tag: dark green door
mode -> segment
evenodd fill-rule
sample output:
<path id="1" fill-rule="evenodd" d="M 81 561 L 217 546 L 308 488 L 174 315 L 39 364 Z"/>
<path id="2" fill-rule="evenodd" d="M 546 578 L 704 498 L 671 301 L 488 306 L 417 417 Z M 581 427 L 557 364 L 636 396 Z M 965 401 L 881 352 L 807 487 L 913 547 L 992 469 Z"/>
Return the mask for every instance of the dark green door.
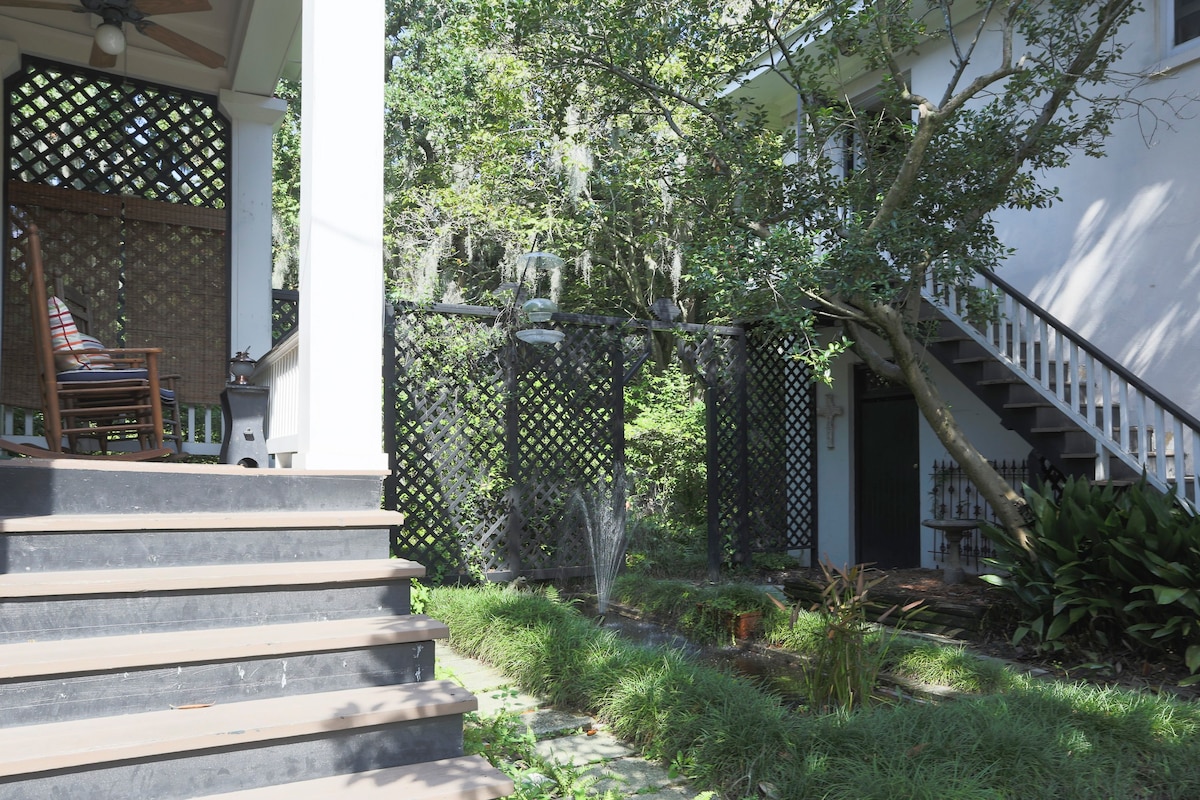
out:
<path id="1" fill-rule="evenodd" d="M 881 568 L 911 568 L 920 566 L 920 500 L 918 412 L 914 398 L 905 388 L 883 382 L 867 369 L 860 367 L 855 371 L 856 541 L 856 559 L 863 563 L 872 563 Z"/>

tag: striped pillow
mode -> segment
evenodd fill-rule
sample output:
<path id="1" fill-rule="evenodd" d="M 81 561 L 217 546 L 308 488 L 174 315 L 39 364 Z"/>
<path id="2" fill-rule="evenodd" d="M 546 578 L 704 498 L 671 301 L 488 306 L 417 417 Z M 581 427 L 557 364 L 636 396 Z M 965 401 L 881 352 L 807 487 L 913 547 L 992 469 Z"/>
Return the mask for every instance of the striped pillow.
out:
<path id="1" fill-rule="evenodd" d="M 61 371 L 80 369 L 109 369 L 111 360 L 107 355 L 88 356 L 87 353 L 105 349 L 102 344 L 93 337 L 80 333 L 69 310 L 64 302 L 56 296 L 51 296 L 48 301 L 51 341 L 57 369 Z"/>

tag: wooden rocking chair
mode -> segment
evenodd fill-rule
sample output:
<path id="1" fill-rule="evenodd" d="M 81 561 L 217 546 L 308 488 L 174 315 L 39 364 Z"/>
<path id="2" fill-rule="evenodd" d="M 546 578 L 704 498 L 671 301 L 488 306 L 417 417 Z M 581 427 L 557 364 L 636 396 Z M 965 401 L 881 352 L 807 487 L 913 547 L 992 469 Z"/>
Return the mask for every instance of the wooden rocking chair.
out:
<path id="1" fill-rule="evenodd" d="M 40 238 L 36 225 L 28 229 L 27 262 L 35 351 L 39 374 L 47 448 L 0 440 L 0 448 L 24 455 L 43 458 L 80 458 L 103 457 L 122 460 L 145 460 L 168 457 L 171 451 L 163 446 L 164 419 L 157 359 L 161 348 L 102 348 L 71 343 L 71 333 L 79 336 L 68 311 L 61 309 L 62 318 L 54 320 L 68 344 L 57 353 L 76 362 L 76 368 L 64 369 L 56 361 L 45 275 L 42 262 Z M 132 443 L 137 450 L 110 451 L 108 446 L 119 442 Z M 96 447 L 86 452 L 81 444 L 94 440 Z"/>

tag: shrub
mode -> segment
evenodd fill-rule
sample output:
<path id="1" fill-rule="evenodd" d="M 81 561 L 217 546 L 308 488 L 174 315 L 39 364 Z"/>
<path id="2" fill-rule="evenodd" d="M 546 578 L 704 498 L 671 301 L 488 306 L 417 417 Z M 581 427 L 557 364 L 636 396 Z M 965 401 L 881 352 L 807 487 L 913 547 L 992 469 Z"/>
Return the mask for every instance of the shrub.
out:
<path id="1" fill-rule="evenodd" d="M 707 499 L 705 409 L 703 401 L 694 397 L 692 380 L 676 364 L 659 374 L 648 374 L 630 387 L 625 430 L 626 465 L 637 491 L 636 508 L 643 514 L 663 514 L 686 525 L 702 525 L 706 518 Z"/>
<path id="2" fill-rule="evenodd" d="M 1013 592 L 1022 619 L 1014 636 L 1014 644 L 1029 636 L 1041 650 L 1061 650 L 1069 647 L 1110 652 L 1117 648 L 1145 648 L 1183 659 L 1193 676 L 1187 682 L 1200 682 L 1200 591 L 1200 520 L 1182 510 L 1171 495 L 1165 496 L 1148 486 L 1144 479 L 1126 490 L 1093 486 L 1086 481 L 1069 479 L 1057 500 L 1052 486 L 1040 493 L 1026 490 L 1036 519 L 1031 531 L 1033 554 L 1029 557 L 1008 532 L 988 526 L 987 532 L 997 546 L 998 556 L 987 561 L 1005 573 L 984 578 Z"/>
<path id="3" fill-rule="evenodd" d="M 868 618 L 868 597 L 871 589 L 885 579 L 880 577 L 867 580 L 867 566 L 862 564 L 839 568 L 824 560 L 821 564 L 826 583 L 817 612 L 821 624 L 819 635 L 815 637 L 803 678 L 805 692 L 812 706 L 819 709 L 838 708 L 849 710 L 869 702 L 895 634 L 875 635 L 876 627 Z M 794 628 L 803 610 L 797 605 L 792 612 L 791 624 Z M 894 605 L 877 618 L 882 621 L 898 609 Z M 921 600 L 903 607 L 902 612 L 911 611 Z"/>

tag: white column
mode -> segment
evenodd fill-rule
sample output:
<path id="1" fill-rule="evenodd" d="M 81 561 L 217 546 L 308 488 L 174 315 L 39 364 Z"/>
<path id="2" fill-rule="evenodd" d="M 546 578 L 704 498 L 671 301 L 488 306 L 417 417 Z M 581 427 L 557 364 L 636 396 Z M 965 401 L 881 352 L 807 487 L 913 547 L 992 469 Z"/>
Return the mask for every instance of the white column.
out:
<path id="1" fill-rule="evenodd" d="M 382 448 L 383 224 L 384 0 L 359 0 L 348 14 L 346 4 L 317 0 L 303 0 L 302 135 L 300 278 L 300 414 L 297 451 L 292 466 L 308 469 L 384 470 L 388 462 Z"/>
<path id="2" fill-rule="evenodd" d="M 231 185 L 232 208 L 230 298 L 230 346 L 235 352 L 248 347 L 253 358 L 261 358 L 271 347 L 272 193 L 272 160 L 273 134 L 286 109 L 286 102 L 276 98 L 223 90 L 219 96 L 220 109 L 231 119 L 232 146 Z"/>

